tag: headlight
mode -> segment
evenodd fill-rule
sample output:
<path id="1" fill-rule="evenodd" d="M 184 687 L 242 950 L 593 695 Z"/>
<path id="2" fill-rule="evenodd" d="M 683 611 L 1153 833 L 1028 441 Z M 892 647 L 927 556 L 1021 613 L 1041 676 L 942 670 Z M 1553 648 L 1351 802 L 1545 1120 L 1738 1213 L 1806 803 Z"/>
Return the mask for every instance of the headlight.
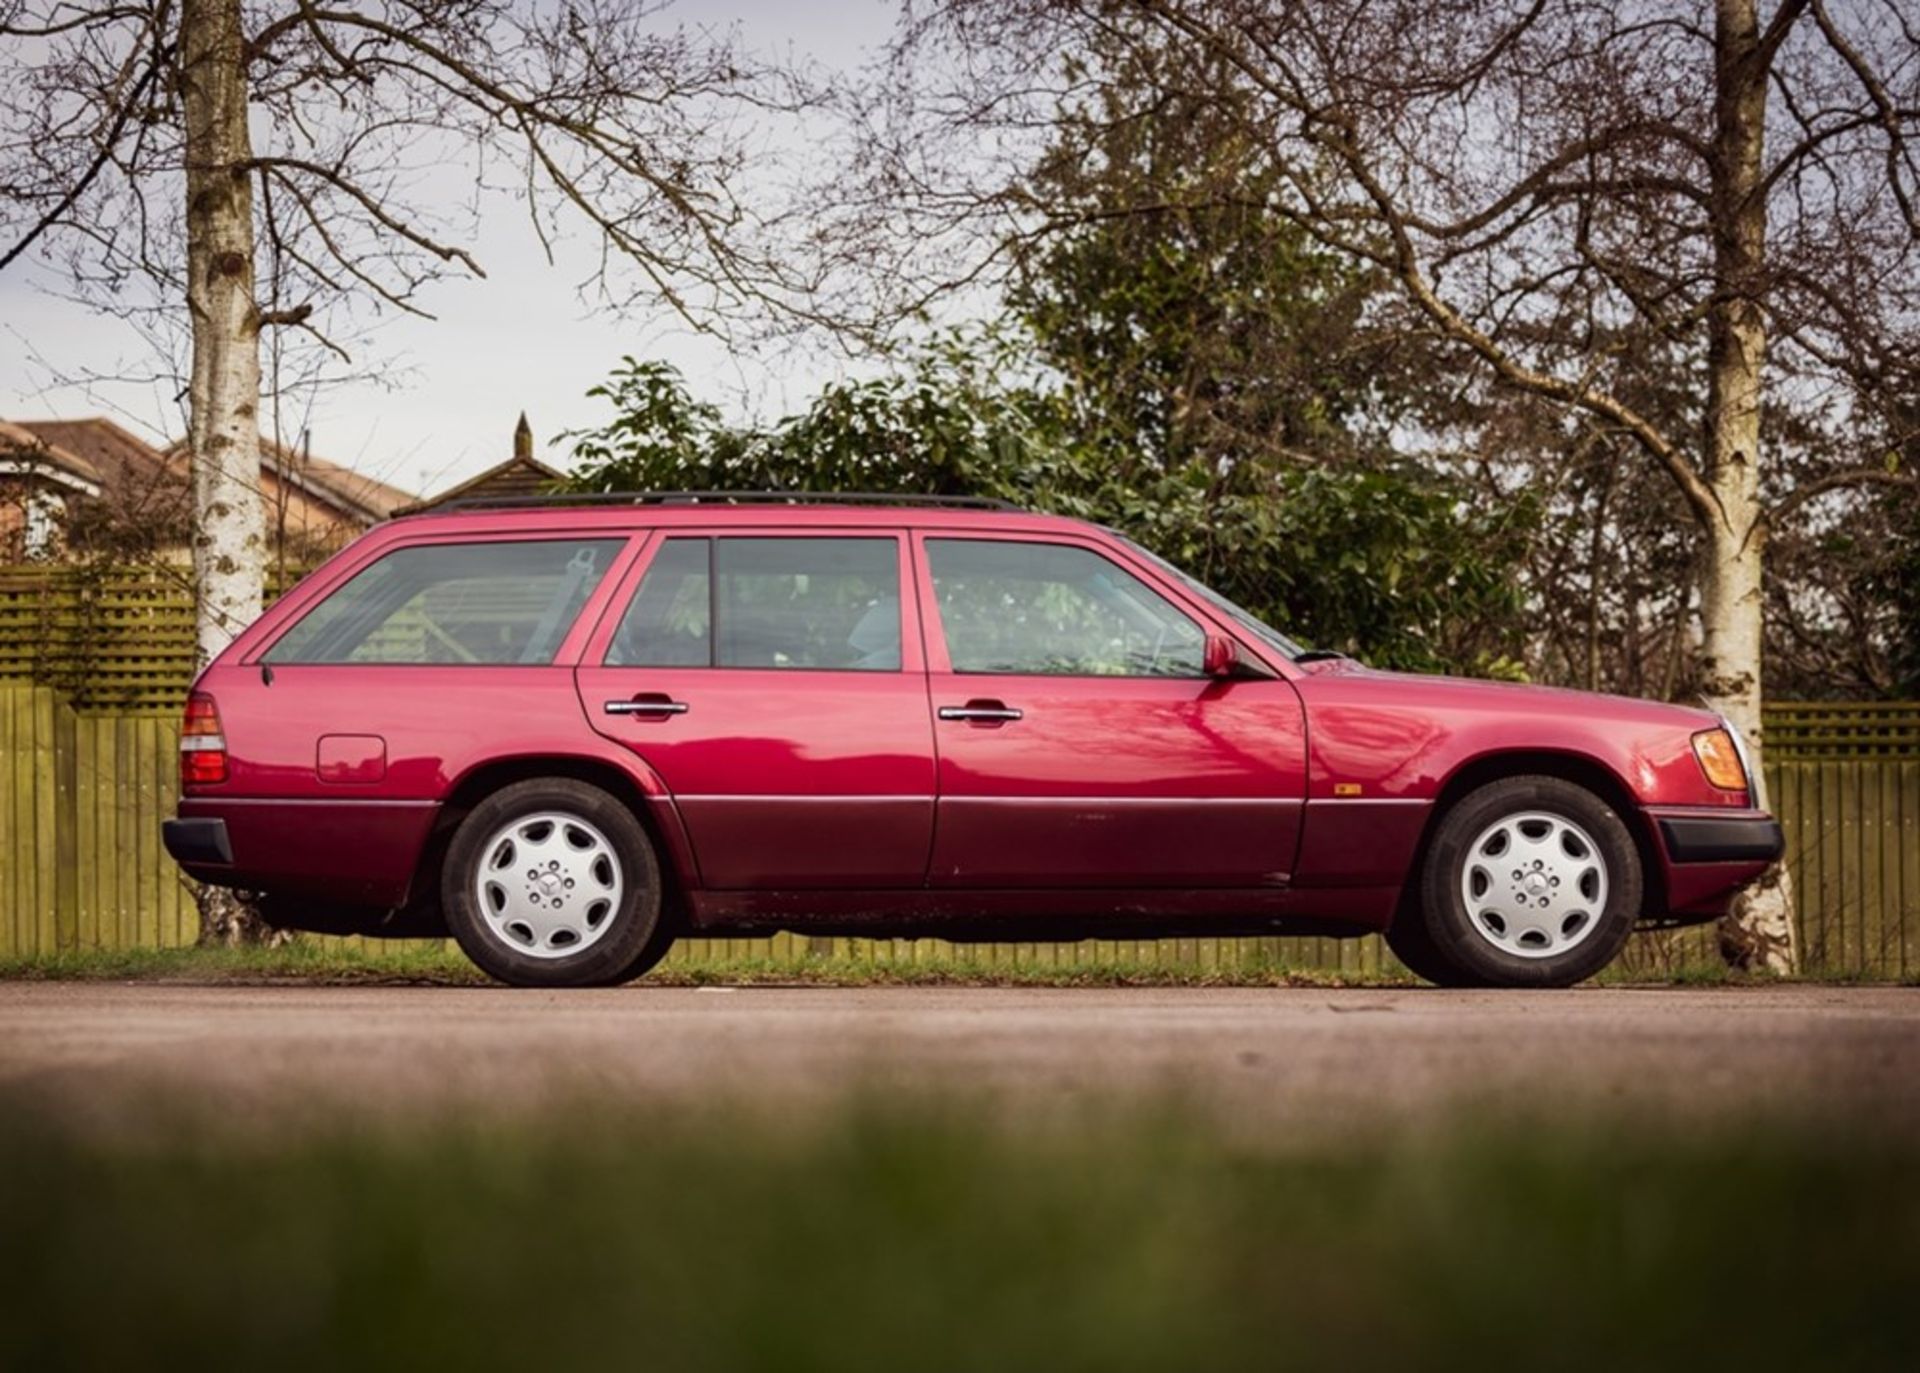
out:
<path id="1" fill-rule="evenodd" d="M 1730 727 L 1724 726 L 1696 733 L 1692 737 L 1693 751 L 1708 781 L 1718 789 L 1733 791 L 1748 790 L 1748 782 L 1740 745 Z"/>

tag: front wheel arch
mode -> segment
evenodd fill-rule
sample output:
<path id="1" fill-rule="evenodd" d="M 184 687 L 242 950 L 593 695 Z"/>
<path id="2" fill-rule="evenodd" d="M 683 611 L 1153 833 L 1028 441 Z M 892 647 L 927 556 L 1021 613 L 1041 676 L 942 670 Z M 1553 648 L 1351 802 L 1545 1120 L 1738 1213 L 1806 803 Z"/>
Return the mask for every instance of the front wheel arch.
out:
<path id="1" fill-rule="evenodd" d="M 1553 750 L 1512 750 L 1478 755 L 1457 767 L 1443 783 L 1429 812 L 1402 883 L 1394 918 L 1396 924 L 1418 910 L 1420 883 L 1435 832 L 1446 813 L 1459 801 L 1490 782 L 1518 776 L 1551 776 L 1578 785 L 1600 797 L 1620 816 L 1634 842 L 1640 861 L 1643 885 L 1642 919 L 1664 913 L 1668 907 L 1664 863 L 1642 806 L 1625 782 L 1607 765 L 1587 754 Z"/>
<path id="2" fill-rule="evenodd" d="M 1563 988 L 1592 977 L 1611 964 L 1624 947 L 1644 906 L 1644 873 L 1626 821 L 1607 799 L 1580 784 L 1545 773 L 1495 778 L 1466 794 L 1439 816 L 1434 841 L 1414 878 L 1416 904 L 1389 933 L 1389 943 L 1415 971 L 1445 985 Z M 1497 895 L 1507 878 L 1490 876 L 1488 867 L 1504 867 L 1509 848 L 1518 854 L 1518 868 L 1532 867 L 1525 889 L 1518 869 L 1507 897 Z M 1532 907 L 1545 908 L 1548 926 L 1565 918 L 1566 945 L 1557 948 Z M 1516 947 L 1509 920 L 1529 927 L 1518 943 L 1539 938 L 1527 948 Z M 1547 889 L 1563 885 L 1556 871 L 1572 862 L 1566 881 L 1579 883 L 1556 895 Z M 1482 895 L 1466 894 L 1470 872 L 1480 875 Z M 1588 876 L 1596 882 L 1591 895 L 1583 897 Z M 1423 961 L 1439 967 L 1439 974 L 1416 965 Z M 1584 930 L 1572 923 L 1578 916 L 1589 922 Z M 1497 839 L 1505 847 L 1481 849 Z"/>

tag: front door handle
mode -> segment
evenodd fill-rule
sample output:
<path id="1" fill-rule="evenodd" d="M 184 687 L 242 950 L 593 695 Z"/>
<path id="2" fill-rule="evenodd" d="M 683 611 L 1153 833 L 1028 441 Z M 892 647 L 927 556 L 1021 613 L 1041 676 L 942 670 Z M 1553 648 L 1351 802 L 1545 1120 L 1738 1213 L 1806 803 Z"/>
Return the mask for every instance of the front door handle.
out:
<path id="1" fill-rule="evenodd" d="M 604 712 L 610 715 L 621 715 L 655 717 L 685 714 L 689 709 L 688 704 L 673 700 L 663 694 L 652 694 L 623 700 L 609 700 L 604 703 Z"/>
<path id="2" fill-rule="evenodd" d="M 1016 708 L 1010 708 L 998 702 L 971 702 L 963 706 L 943 706 L 938 709 L 938 717 L 944 721 L 963 721 L 997 723 L 1017 721 L 1023 718 L 1023 712 Z"/>

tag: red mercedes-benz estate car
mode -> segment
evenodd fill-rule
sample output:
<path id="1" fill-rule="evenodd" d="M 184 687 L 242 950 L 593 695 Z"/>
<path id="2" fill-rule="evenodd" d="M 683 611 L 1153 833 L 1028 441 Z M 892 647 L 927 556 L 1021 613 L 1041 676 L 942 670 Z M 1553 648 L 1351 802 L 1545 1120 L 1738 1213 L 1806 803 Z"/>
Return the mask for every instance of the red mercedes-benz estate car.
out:
<path id="1" fill-rule="evenodd" d="M 1740 735 L 1705 710 L 1526 686 L 1395 674 L 1308 650 L 1114 531 L 975 501 L 717 495 L 468 508 L 395 520 L 360 538 L 281 599 L 202 674 L 185 709 L 180 814 L 165 827 L 167 849 L 194 878 L 260 892 L 269 919 L 296 928 L 402 935 L 449 931 L 477 964 L 504 982 L 552 987 L 622 982 L 656 963 L 675 934 L 864 933 L 974 940 L 1381 931 L 1408 966 L 1436 983 L 1557 987 L 1588 977 L 1614 958 L 1636 923 L 1708 920 L 1780 853 L 1781 832 L 1757 802 Z"/>

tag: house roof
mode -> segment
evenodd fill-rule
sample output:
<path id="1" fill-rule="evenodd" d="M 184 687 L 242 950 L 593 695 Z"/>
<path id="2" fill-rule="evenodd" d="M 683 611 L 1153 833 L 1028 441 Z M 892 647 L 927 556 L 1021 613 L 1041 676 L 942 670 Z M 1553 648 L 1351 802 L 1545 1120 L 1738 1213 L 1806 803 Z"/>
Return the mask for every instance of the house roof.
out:
<path id="1" fill-rule="evenodd" d="M 516 455 L 459 484 L 430 498 L 414 502 L 391 512 L 396 515 L 413 514 L 439 508 L 456 500 L 477 496 L 506 497 L 539 495 L 564 478 L 565 474 L 524 452 Z"/>
<path id="2" fill-rule="evenodd" d="M 185 521 L 191 514 L 190 460 L 184 439 L 158 449 L 108 418 L 97 416 L 74 419 L 13 421 L 0 431 L 0 446 L 5 446 L 12 432 L 25 437 L 16 444 L 38 443 L 45 453 L 98 486 L 100 495 L 123 519 L 148 528 Z M 263 437 L 259 487 L 272 517 L 288 530 L 318 535 L 330 529 L 366 527 L 390 516 L 396 508 L 416 499 L 411 493 L 325 459 L 300 455 Z"/>
<path id="3" fill-rule="evenodd" d="M 261 441 L 262 463 L 287 482 L 304 486 L 317 495 L 346 503 L 373 520 L 385 519 L 419 498 L 416 494 L 323 458 L 298 453 L 263 437 Z"/>
<path id="4" fill-rule="evenodd" d="M 31 461 L 68 476 L 98 491 L 104 478 L 100 468 L 80 453 L 73 451 L 57 437 L 42 433 L 36 424 L 0 421 L 0 451 L 25 452 Z"/>
<path id="5" fill-rule="evenodd" d="M 332 508 L 370 525 L 394 514 L 398 508 L 416 500 L 415 494 L 323 458 L 298 452 L 263 435 L 260 440 L 262 469 L 303 494 L 308 501 Z M 188 456 L 186 440 L 176 440 L 167 451 L 167 458 L 177 471 L 185 473 Z"/>

